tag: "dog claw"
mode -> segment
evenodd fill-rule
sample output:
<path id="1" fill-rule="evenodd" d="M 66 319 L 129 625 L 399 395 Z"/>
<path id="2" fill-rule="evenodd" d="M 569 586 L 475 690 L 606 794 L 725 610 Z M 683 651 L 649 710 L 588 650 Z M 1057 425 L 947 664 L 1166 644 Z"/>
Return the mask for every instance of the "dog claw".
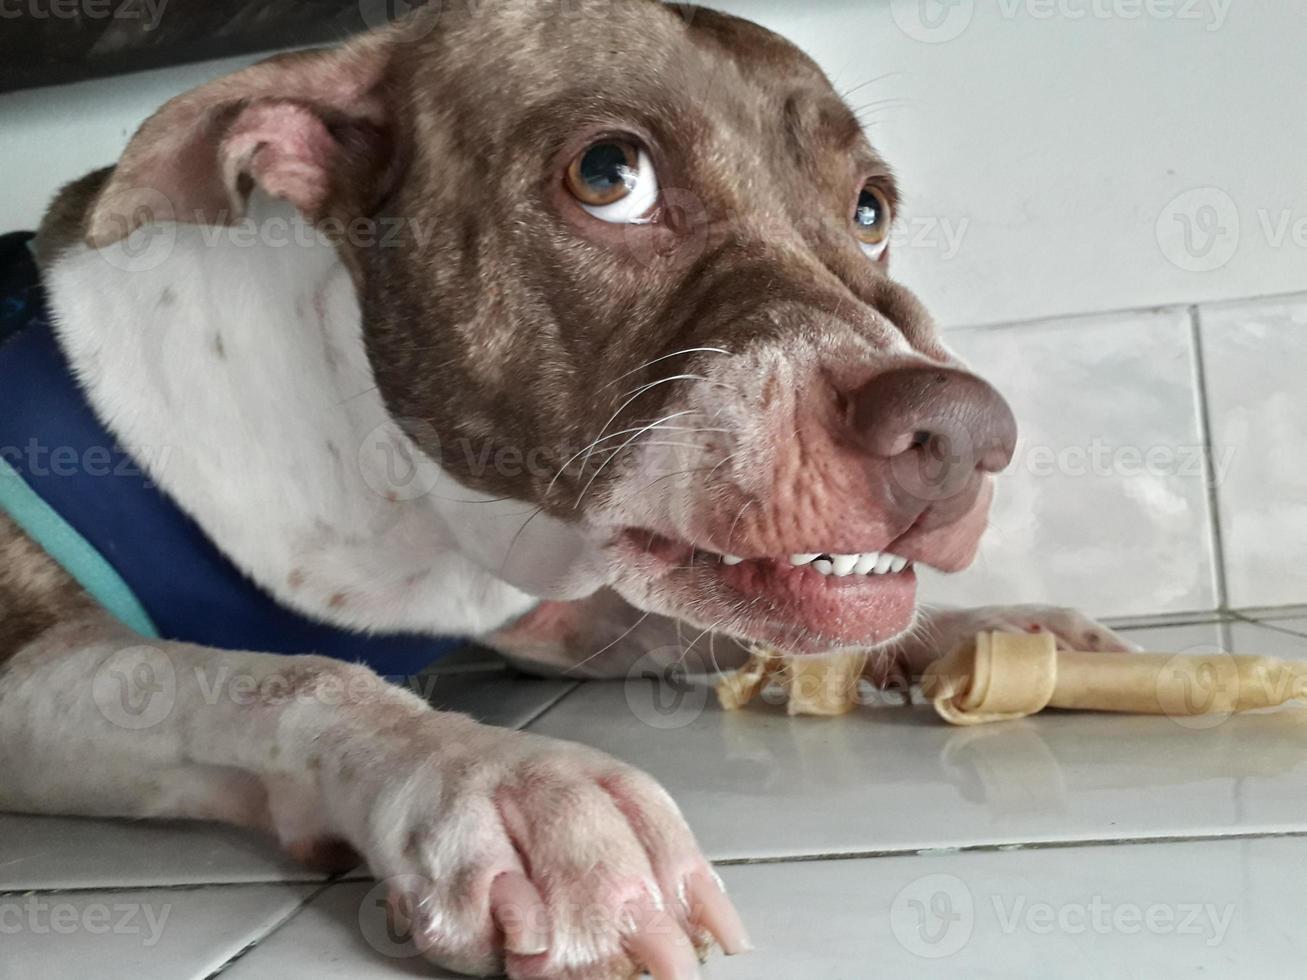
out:
<path id="1" fill-rule="evenodd" d="M 650 916 L 627 937 L 626 946 L 629 956 L 656 980 L 701 980 L 698 958 L 691 943 L 673 917 L 665 912 L 657 912 Z"/>
<path id="2" fill-rule="evenodd" d="M 511 953 L 526 957 L 541 955 L 549 950 L 551 937 L 546 907 L 536 888 L 526 876 L 519 872 L 505 872 L 497 877 L 491 887 L 490 898 L 493 917 L 504 936 L 504 948 Z"/>
<path id="3" fill-rule="evenodd" d="M 689 914 L 693 924 L 714 936 L 726 955 L 736 955 L 752 951 L 753 947 L 743 922 L 733 904 L 719 883 L 707 874 L 699 872 L 690 876 L 687 887 L 687 901 Z"/>

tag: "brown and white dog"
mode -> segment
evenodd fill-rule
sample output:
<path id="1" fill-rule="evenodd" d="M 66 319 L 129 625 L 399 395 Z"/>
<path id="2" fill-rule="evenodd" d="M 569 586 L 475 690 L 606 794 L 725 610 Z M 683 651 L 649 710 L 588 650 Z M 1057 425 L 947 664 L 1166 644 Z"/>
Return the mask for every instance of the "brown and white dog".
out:
<path id="1" fill-rule="evenodd" d="M 1075 645 L 1118 647 L 1113 634 L 1067 609 L 1025 608 L 918 614 L 912 562 L 958 571 L 974 558 L 997 473 L 1013 454 L 1016 427 L 1001 397 L 954 359 L 916 299 L 888 276 L 886 242 L 897 199 L 894 178 L 814 62 L 771 32 L 721 13 L 642 0 L 503 0 L 418 16 L 335 49 L 280 56 L 172 100 L 141 127 L 117 165 L 67 188 L 42 229 L 39 249 L 62 344 L 101 419 L 230 559 L 280 603 L 339 627 L 475 636 L 522 663 L 614 674 L 648 651 L 673 645 L 680 622 L 716 637 L 724 658 L 757 641 L 811 654 L 856 644 L 916 669 L 955 638 L 986 625 L 1049 629 Z M 478 726 L 341 661 L 144 642 L 111 619 L 10 521 L 0 520 L 0 808 L 28 812 L 218 819 L 269 831 L 305 860 L 345 843 L 393 886 L 392 901 L 430 960 L 468 973 L 560 978 L 691 977 L 712 939 L 731 954 L 748 948 L 744 928 L 673 802 L 648 776 L 584 747 Z M 96 703 L 91 680 L 110 658 L 172 677 L 171 712 L 146 730 L 114 725 Z M 212 698 L 204 678 L 224 673 L 280 680 L 281 697 Z M 319 235 L 275 248 L 257 230 L 303 215 Z M 130 247 L 142 224 L 169 222 L 165 254 Z M 396 454 L 413 464 L 401 482 L 386 463 Z M 221 233 L 244 221 L 253 236 Z"/>

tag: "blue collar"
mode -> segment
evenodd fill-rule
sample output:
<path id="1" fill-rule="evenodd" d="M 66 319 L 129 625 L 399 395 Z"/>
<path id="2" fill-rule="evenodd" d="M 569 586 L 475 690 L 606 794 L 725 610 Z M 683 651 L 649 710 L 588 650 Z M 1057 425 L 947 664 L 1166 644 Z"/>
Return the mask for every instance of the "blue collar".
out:
<path id="1" fill-rule="evenodd" d="M 32 520 L 47 530 L 27 530 L 111 611 L 143 634 L 214 647 L 280 653 L 316 653 L 354 662 L 364 662 L 386 677 L 411 675 L 464 645 L 463 641 L 412 634 L 362 634 L 323 624 L 278 604 L 218 550 L 197 524 L 154 484 L 98 420 L 75 379 L 54 334 L 39 273 L 29 251 L 30 233 L 0 235 L 0 459 L 1 479 L 22 481 L 15 489 L 25 495 L 23 514 L 11 503 L 6 509 L 23 528 Z"/>

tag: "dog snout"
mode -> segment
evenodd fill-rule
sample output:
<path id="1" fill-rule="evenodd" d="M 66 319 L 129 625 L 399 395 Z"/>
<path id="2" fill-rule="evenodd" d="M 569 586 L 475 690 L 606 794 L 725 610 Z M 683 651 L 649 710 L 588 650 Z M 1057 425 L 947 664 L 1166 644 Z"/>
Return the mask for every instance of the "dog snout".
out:
<path id="1" fill-rule="evenodd" d="M 975 504 L 984 476 L 1006 469 L 1015 452 L 1018 425 L 1006 400 L 986 381 L 965 371 L 937 366 L 907 366 L 881 373 L 848 396 L 848 421 L 856 441 L 871 458 L 873 465 L 887 469 L 889 504 L 898 511 L 901 522 L 911 520 L 919 526 L 937 526 L 958 519 Z"/>

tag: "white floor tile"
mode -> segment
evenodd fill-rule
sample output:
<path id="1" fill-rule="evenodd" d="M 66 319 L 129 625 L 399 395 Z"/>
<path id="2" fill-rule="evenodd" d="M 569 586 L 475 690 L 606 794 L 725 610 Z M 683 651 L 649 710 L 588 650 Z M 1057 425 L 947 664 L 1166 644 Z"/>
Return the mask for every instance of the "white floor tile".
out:
<path id="1" fill-rule="evenodd" d="M 318 896 L 283 926 L 222 973 L 223 980 L 332 980 L 408 977 L 421 977 L 433 980 L 458 976 L 425 963 L 410 943 L 399 938 L 390 930 L 384 910 L 385 888 L 371 881 L 337 884 Z"/>
<path id="2" fill-rule="evenodd" d="M 869 976 L 1099 978 L 1105 977 L 1290 976 L 1307 949 L 1307 936 L 1300 927 L 1300 910 L 1307 902 L 1307 881 L 1299 871 L 1307 857 L 1307 841 L 1297 838 L 1242 839 L 893 856 L 873 859 L 752 864 L 719 869 L 758 947 L 752 954 L 730 959 L 714 954 L 704 971 L 706 980 L 782 977 L 792 980 L 859 980 Z M 377 887 L 369 882 L 333 886 L 223 973 L 224 980 L 445 977 L 452 975 L 426 966 L 409 945 L 388 934 Z"/>
<path id="3" fill-rule="evenodd" d="M 572 690 L 578 681 L 533 677 L 519 672 L 502 664 L 488 669 L 455 670 L 451 669 L 425 674 L 418 678 L 416 690 L 438 709 L 465 713 L 484 723 L 504 727 L 517 728 L 523 726 Z"/>
<path id="4" fill-rule="evenodd" d="M 929 708 L 866 708 L 840 719 L 788 718 L 778 709 L 763 706 L 724 714 L 706 690 L 656 692 L 648 681 L 586 684 L 530 727 L 535 732 L 591 744 L 646 769 L 659 778 L 679 802 L 708 854 L 715 859 L 862 853 L 1039 841 L 1096 840 L 1307 830 L 1307 754 L 1307 710 L 1293 705 L 1277 712 L 1221 718 L 1178 719 L 1053 712 L 1016 722 L 967 730 L 945 726 Z M 1157 652 L 1200 653 L 1219 649 L 1220 631 L 1211 625 L 1132 632 L 1131 638 Z M 1257 639 L 1251 652 L 1275 652 L 1276 637 Z"/>
<path id="5" fill-rule="evenodd" d="M 0 890 L 130 887 L 322 879 L 282 855 L 272 839 L 221 825 L 181 822 L 138 822 L 0 814 Z"/>
<path id="6" fill-rule="evenodd" d="M 1014 464 L 998 478 L 997 498 L 979 558 L 972 568 L 956 576 L 923 575 L 922 594 L 928 601 L 970 605 L 1022 602 L 1047 602 L 1078 607 L 1098 616 L 1132 616 L 1215 608 L 1217 602 L 1190 325 L 1184 314 L 1138 314 L 1074 322 L 1058 321 L 999 330 L 960 331 L 949 338 L 955 349 L 1009 398 L 1022 431 Z"/>
<path id="7" fill-rule="evenodd" d="M 310 886 L 264 885 L 110 892 L 34 893 L 0 895 L 0 980 L 30 980 L 37 977 L 62 978 L 87 977 L 96 980 L 203 980 L 253 941 L 272 930 L 314 891 Z"/>
<path id="8" fill-rule="evenodd" d="M 747 980 L 768 976 L 790 980 L 857 980 L 874 977 L 1100 980 L 1104 978 L 1287 977 L 1300 975 L 1307 937 L 1301 926 L 1301 910 L 1307 903 L 1306 842 L 1300 839 L 1271 839 L 970 853 L 725 868 L 723 875 L 759 947 L 751 956 L 715 960 L 706 972 L 708 980 Z"/>
<path id="9" fill-rule="evenodd" d="M 1233 607 L 1307 602 L 1307 583 L 1302 574 L 1302 555 L 1307 552 L 1307 459 L 1302 452 L 1307 403 L 1302 371 L 1307 362 L 1307 297 L 1295 303 L 1260 303 L 1206 308 L 1200 314 L 1214 457 L 1225 470 L 1217 484 L 1230 602 Z"/>
<path id="10" fill-rule="evenodd" d="M 1307 660 L 1307 620 L 1288 620 L 1256 625 L 1238 622 L 1230 624 L 1232 653 L 1273 656 L 1293 660 Z"/>

